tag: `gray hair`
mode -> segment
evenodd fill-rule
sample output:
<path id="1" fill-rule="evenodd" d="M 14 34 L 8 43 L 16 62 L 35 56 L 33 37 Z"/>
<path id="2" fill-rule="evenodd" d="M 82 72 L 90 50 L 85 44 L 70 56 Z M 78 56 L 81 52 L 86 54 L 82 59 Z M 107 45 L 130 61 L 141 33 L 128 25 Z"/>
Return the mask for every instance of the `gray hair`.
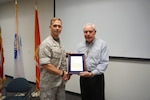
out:
<path id="1" fill-rule="evenodd" d="M 83 28 L 83 29 L 87 26 L 92 26 L 95 31 L 96 31 L 96 28 L 94 24 L 92 23 L 88 23 L 84 25 Z"/>

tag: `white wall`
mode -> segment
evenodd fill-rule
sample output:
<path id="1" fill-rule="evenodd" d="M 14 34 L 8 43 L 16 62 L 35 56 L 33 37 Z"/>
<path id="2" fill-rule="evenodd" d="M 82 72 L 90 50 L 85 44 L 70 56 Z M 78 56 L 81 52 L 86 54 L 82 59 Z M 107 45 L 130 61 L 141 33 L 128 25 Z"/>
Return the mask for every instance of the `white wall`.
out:
<path id="1" fill-rule="evenodd" d="M 19 34 L 21 34 L 23 47 L 23 58 L 25 73 L 25 77 L 30 81 L 35 82 L 35 71 L 34 52 L 34 20 L 35 2 L 36 0 L 18 0 L 18 8 L 19 26 Z M 2 30 L 2 34 L 4 50 L 5 61 L 4 65 L 5 69 L 4 70 L 6 75 L 13 76 L 14 74 L 14 33 L 16 32 L 15 23 L 15 2 L 11 2 L 3 5 L 0 5 L 0 25 Z M 40 29 L 41 41 L 49 35 L 49 26 L 50 20 L 53 16 L 54 11 L 53 0 L 37 0 L 38 3 L 38 7 L 39 21 Z M 11 0 L 13 1 L 15 0 Z"/>
<path id="2" fill-rule="evenodd" d="M 65 40 L 64 41 L 67 49 L 75 50 L 75 46 L 70 44 L 70 43 L 75 44 L 82 40 L 83 35 L 82 28 L 84 24 L 89 23 L 94 23 L 97 29 L 97 37 L 104 39 L 107 43 L 110 51 L 109 54 L 111 56 L 124 57 L 145 58 L 149 58 L 150 60 L 150 52 L 149 54 L 150 48 L 150 38 L 149 40 L 150 34 L 149 35 L 150 29 L 150 0 L 85 0 L 81 0 L 78 2 L 74 0 L 56 0 L 56 16 L 60 16 L 65 23 L 63 24 L 64 29 L 62 34 L 66 34 L 61 37 Z M 73 42 L 68 42 L 67 39 L 69 39 Z M 67 35 L 68 37 L 64 36 Z"/>
<path id="3" fill-rule="evenodd" d="M 115 60 L 111 60 L 108 68 L 105 74 L 106 84 L 106 100 L 150 100 L 150 94 L 149 96 L 150 90 L 150 80 L 149 75 L 150 77 L 150 62 L 137 61 L 133 61 Z"/>
<path id="4" fill-rule="evenodd" d="M 150 100 L 150 77 L 149 79 L 150 73 L 150 62 L 146 61 L 141 61 L 119 60 L 115 60 L 111 59 L 107 70 L 105 73 L 106 90 L 106 100 Z M 25 71 L 26 78 L 30 81 L 35 82 L 35 65 L 33 56 L 34 54 L 34 22 L 34 0 L 18 0 L 19 2 L 19 33 L 20 33 L 22 37 L 23 47 L 23 55 L 24 59 Z M 0 25 L 2 29 L 2 35 L 4 48 L 5 62 L 4 67 L 5 65 L 5 73 L 8 75 L 13 76 L 13 65 L 14 61 L 13 56 L 13 45 L 15 29 L 15 7 L 14 2 L 4 5 L 0 5 Z M 53 16 L 53 0 L 38 0 L 39 18 L 41 36 L 41 40 L 42 40 L 47 36 L 49 35 L 49 21 Z M 76 93 L 80 93 L 79 81 L 79 77 L 77 75 L 73 75 L 68 83 L 67 82 L 66 90 L 71 91 Z M 68 51 L 73 51 L 75 47 L 75 45 L 68 45 L 69 41 L 71 44 L 71 40 L 69 40 L 70 36 L 74 36 L 77 42 L 81 39 L 83 39 L 82 34 L 78 35 L 71 35 L 74 33 L 70 32 L 69 38 L 66 32 L 60 35 L 68 41 L 64 43 L 67 48 Z M 68 23 L 67 19 L 66 21 L 63 21 L 63 25 L 67 24 L 69 25 L 65 28 L 69 28 L 72 26 Z M 78 21 L 79 21 L 83 19 L 79 19 Z M 82 28 L 81 31 L 82 33 Z"/>
<path id="5" fill-rule="evenodd" d="M 105 73 L 105 90 L 106 100 L 150 100 L 150 94 L 149 96 L 150 90 L 150 77 L 149 79 L 150 73 L 150 62 L 146 61 L 141 61 L 119 60 L 115 60 L 111 59 L 109 64 L 108 68 Z M 66 90 L 69 91 L 75 92 L 76 93 L 80 93 L 79 78 L 79 76 L 77 75 L 72 75 L 71 79 L 68 82 L 66 86 Z"/>

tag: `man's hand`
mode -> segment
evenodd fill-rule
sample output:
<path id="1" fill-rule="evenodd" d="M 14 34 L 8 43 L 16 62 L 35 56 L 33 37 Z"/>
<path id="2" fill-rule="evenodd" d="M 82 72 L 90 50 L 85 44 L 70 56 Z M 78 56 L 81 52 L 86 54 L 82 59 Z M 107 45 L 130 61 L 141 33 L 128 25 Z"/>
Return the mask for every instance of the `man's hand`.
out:
<path id="1" fill-rule="evenodd" d="M 80 71 L 79 76 L 88 77 L 93 77 L 93 73 L 92 72 L 84 71 L 85 72 L 81 72 Z"/>
<path id="2" fill-rule="evenodd" d="M 62 77 L 64 78 L 62 79 L 66 81 L 69 80 L 71 76 L 71 75 L 67 73 L 69 72 L 64 71 L 64 75 Z"/>

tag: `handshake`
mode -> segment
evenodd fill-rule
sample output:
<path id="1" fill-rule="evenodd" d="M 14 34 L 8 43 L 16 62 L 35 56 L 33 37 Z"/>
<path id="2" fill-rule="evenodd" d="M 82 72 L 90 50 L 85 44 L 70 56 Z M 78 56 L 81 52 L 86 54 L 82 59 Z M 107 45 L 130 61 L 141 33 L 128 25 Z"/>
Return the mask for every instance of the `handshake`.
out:
<path id="1" fill-rule="evenodd" d="M 64 71 L 62 71 L 61 75 L 64 81 L 65 80 L 66 81 L 70 79 L 71 75 L 72 74 L 68 74 L 68 72 Z"/>

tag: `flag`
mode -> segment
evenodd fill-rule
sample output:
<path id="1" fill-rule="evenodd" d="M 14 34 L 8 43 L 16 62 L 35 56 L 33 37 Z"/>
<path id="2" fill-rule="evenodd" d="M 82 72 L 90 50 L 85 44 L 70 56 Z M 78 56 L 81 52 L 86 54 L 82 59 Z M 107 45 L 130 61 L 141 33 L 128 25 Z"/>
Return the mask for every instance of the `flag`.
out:
<path id="1" fill-rule="evenodd" d="M 17 0 L 15 1 L 16 11 L 16 32 L 14 36 L 14 78 L 23 77 L 25 77 L 24 68 L 23 61 L 22 46 L 21 36 L 18 34 L 18 5 Z"/>
<path id="2" fill-rule="evenodd" d="M 2 92 L 1 89 L 3 83 L 5 79 L 4 74 L 4 65 L 3 67 L 4 63 L 4 55 L 3 46 L 1 34 L 2 34 L 1 31 L 1 26 L 0 28 L 0 94 Z"/>
<path id="3" fill-rule="evenodd" d="M 1 34 L 2 34 L 1 31 L 1 26 L 0 29 L 0 79 L 3 79 L 4 77 L 4 65 L 3 67 L 4 63 L 4 55 L 3 46 Z"/>
<path id="4" fill-rule="evenodd" d="M 34 59 L 36 63 L 35 67 L 36 69 L 36 90 L 38 91 L 39 90 L 40 76 L 40 67 L 39 63 L 38 50 L 40 43 L 40 35 L 39 26 L 38 15 L 38 11 L 36 6 L 35 11 L 35 27 L 34 25 L 35 29 L 34 32 L 35 30 L 34 35 L 34 44 L 35 42 L 34 51 Z"/>
<path id="5" fill-rule="evenodd" d="M 23 60 L 22 49 L 22 45 L 21 36 L 18 36 L 18 34 L 15 34 L 14 39 L 14 78 L 23 77 L 25 77 L 24 69 Z"/>

